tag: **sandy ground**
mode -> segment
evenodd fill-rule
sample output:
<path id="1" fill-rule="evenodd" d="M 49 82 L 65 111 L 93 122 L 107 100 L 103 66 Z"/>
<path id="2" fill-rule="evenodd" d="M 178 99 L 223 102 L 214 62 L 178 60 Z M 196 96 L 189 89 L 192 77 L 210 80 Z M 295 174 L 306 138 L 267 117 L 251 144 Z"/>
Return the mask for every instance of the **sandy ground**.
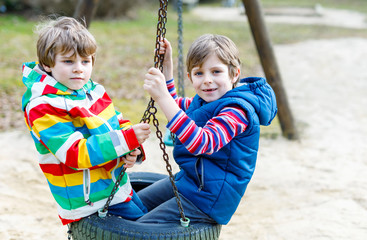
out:
<path id="1" fill-rule="evenodd" d="M 345 39 L 308 41 L 290 45 L 275 46 L 275 50 L 283 77 L 284 84 L 300 135 L 300 141 L 289 141 L 281 137 L 275 139 L 261 138 L 257 168 L 244 198 L 230 223 L 222 228 L 220 240 L 262 239 L 273 240 L 325 240 L 329 239 L 338 240 L 363 240 L 367 239 L 367 142 L 367 60 L 367 39 Z M 9 240 L 32 239 L 66 239 L 66 227 L 62 226 L 57 216 L 56 209 L 45 179 L 38 166 L 34 147 L 29 134 L 24 130 L 0 133 L 0 209 L 0 239 Z M 155 136 L 153 135 L 145 146 L 149 158 L 143 165 L 136 167 L 133 171 L 149 171 L 165 173 L 164 165 Z"/>
<path id="2" fill-rule="evenodd" d="M 343 10 L 323 8 L 321 5 L 317 5 L 313 8 L 276 8 L 264 9 L 265 19 L 268 22 L 279 23 L 317 25 L 328 25 L 348 28 L 363 29 L 367 28 L 366 16 L 363 14 L 347 10 Z M 227 8 L 197 7 L 192 10 L 195 15 L 205 20 L 214 21 L 247 21 L 247 17 L 244 13 L 244 8 L 240 5 L 239 7 Z"/>

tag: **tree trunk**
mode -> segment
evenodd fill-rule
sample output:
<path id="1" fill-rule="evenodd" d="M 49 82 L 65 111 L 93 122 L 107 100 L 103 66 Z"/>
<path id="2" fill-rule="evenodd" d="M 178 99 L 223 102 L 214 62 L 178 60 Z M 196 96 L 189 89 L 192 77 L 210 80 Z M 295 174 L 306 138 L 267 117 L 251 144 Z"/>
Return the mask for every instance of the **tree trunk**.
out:
<path id="1" fill-rule="evenodd" d="M 86 24 L 86 27 L 89 28 L 91 22 L 96 11 L 99 1 L 100 0 L 79 0 L 74 14 L 74 18 L 79 19 L 84 19 Z"/>
<path id="2" fill-rule="evenodd" d="M 295 126 L 294 121 L 288 102 L 286 93 L 282 83 L 281 77 L 273 50 L 272 46 L 265 23 L 263 15 L 262 9 L 258 0 L 242 0 L 245 7 L 246 14 L 248 18 L 252 33 L 254 39 L 256 44 L 257 49 L 263 69 L 265 73 L 267 80 L 274 90 L 277 99 L 278 111 L 278 116 L 281 128 L 283 135 L 289 139 L 298 139 L 298 135 Z"/>

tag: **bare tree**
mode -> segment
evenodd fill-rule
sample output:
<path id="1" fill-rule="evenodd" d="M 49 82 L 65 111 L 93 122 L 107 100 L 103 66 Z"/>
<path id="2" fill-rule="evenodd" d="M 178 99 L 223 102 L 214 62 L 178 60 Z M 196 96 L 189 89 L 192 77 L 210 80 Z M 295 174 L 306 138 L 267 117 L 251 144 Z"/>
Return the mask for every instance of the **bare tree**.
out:
<path id="1" fill-rule="evenodd" d="M 86 23 L 86 27 L 89 28 L 91 21 L 93 18 L 97 9 L 97 8 L 99 1 L 100 0 L 79 0 L 74 14 L 74 18 L 79 19 L 84 19 Z"/>

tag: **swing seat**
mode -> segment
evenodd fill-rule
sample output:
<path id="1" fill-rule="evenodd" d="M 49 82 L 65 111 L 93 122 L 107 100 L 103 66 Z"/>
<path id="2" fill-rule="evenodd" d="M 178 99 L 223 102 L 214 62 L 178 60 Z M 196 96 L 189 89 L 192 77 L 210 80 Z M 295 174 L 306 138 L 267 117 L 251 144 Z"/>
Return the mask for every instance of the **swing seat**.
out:
<path id="1" fill-rule="evenodd" d="M 214 240 L 219 238 L 221 228 L 221 224 L 197 223 L 190 223 L 189 227 L 182 227 L 179 222 L 175 223 L 158 224 L 148 223 L 140 223 L 124 219 L 118 216 L 108 215 L 104 218 L 98 217 L 98 214 L 94 214 L 77 222 L 73 222 L 70 227 L 71 233 L 74 240 L 97 240 L 101 239 L 108 240 L 124 240 L 133 239 L 137 240 L 144 239 L 169 239 L 173 240 L 178 239 L 209 240 Z M 132 185 L 135 191 L 138 191 L 163 178 L 167 177 L 167 175 L 147 172 L 130 172 L 129 177 Z"/>
<path id="2" fill-rule="evenodd" d="M 174 143 L 171 132 L 169 129 L 166 129 L 164 137 L 164 142 L 166 146 L 174 146 Z"/>

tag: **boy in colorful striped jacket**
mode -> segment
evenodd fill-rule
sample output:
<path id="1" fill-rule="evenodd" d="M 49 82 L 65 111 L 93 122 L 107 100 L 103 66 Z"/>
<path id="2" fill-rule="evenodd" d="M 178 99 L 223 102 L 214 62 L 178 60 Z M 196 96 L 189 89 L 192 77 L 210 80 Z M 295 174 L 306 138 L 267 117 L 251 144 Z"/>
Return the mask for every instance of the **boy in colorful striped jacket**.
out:
<path id="1" fill-rule="evenodd" d="M 83 25 L 75 19 L 67 17 L 61 17 L 39 25 L 37 48 L 38 62 L 23 63 L 23 82 L 27 88 L 22 100 L 22 108 L 24 112 L 25 121 L 29 129 L 39 155 L 39 164 L 46 178 L 53 196 L 57 203 L 59 216 L 64 225 L 79 220 L 96 212 L 104 206 L 115 184 L 116 179 L 124 168 L 131 168 L 137 160 L 144 160 L 141 144 L 148 138 L 150 131 L 149 124 L 143 123 L 132 125 L 129 121 L 122 118 L 122 114 L 116 111 L 112 102 L 102 85 L 95 83 L 90 79 L 95 59 L 95 55 L 97 47 L 95 39 Z M 137 219 L 145 213 L 146 209 L 132 188 L 126 173 L 110 205 L 109 213 L 121 216 L 127 219 Z"/>

